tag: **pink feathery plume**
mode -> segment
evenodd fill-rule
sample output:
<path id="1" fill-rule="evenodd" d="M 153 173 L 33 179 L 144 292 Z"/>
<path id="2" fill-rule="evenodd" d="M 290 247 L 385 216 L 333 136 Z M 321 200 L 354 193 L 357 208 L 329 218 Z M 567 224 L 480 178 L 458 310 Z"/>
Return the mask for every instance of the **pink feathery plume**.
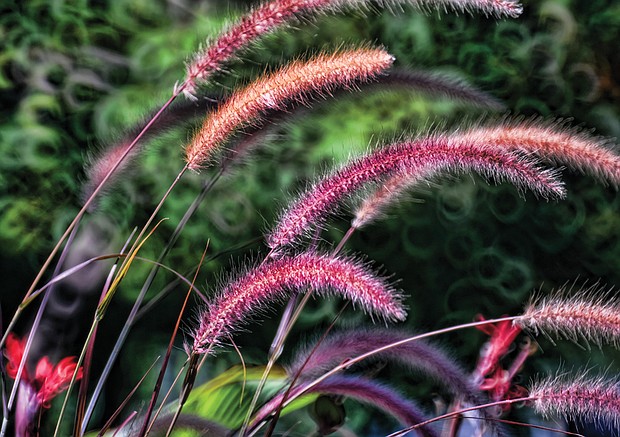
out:
<path id="1" fill-rule="evenodd" d="M 555 334 L 576 342 L 581 339 L 600 345 L 604 343 L 609 343 L 616 347 L 620 347 L 620 301 L 609 293 L 605 293 L 597 284 L 577 293 L 570 293 L 565 290 L 561 289 L 550 296 L 533 298 L 526 308 L 522 316 L 514 322 L 521 327 L 535 333 Z"/>
<path id="2" fill-rule="evenodd" d="M 200 324 L 193 334 L 194 342 L 190 349 L 192 353 L 205 353 L 210 351 L 247 319 L 269 303 L 285 297 L 290 290 L 302 292 L 308 289 L 324 294 L 332 293 L 341 295 L 359 305 L 366 311 L 379 315 L 387 320 L 404 320 L 406 313 L 401 301 L 403 297 L 385 279 L 377 276 L 364 264 L 349 258 L 331 256 L 314 253 L 303 253 L 290 258 L 283 258 L 262 264 L 243 275 L 230 281 L 210 304 L 200 317 Z"/>
<path id="3" fill-rule="evenodd" d="M 432 174 L 448 171 L 476 171 L 485 176 L 509 181 L 521 189 L 528 189 L 543 197 L 562 197 L 564 193 L 563 185 L 558 180 L 555 172 L 537 167 L 531 160 L 520 155 L 466 141 L 460 141 L 441 135 L 435 135 L 430 137 L 396 144 L 380 149 L 349 164 L 332 174 L 322 179 L 299 197 L 281 216 L 275 228 L 266 238 L 273 257 L 281 255 L 283 249 L 299 240 L 302 236 L 325 221 L 334 212 L 344 199 L 369 183 L 382 182 L 393 175 L 406 174 L 414 178 L 426 178 Z"/>
<path id="4" fill-rule="evenodd" d="M 187 65 L 187 71 L 183 89 L 186 96 L 190 98 L 195 98 L 197 83 L 208 81 L 212 75 L 220 71 L 225 64 L 234 58 L 239 51 L 244 49 L 261 37 L 278 29 L 290 26 L 302 19 L 311 19 L 325 13 L 335 13 L 344 8 L 364 8 L 370 6 L 370 0 L 277 0 L 264 3 L 251 11 L 232 26 L 214 41 L 198 52 Z M 488 15 L 516 17 L 522 13 L 522 6 L 514 0 L 387 0 L 379 2 L 379 6 L 401 5 L 406 4 L 423 8 L 443 8 L 450 7 L 458 11 L 471 11 L 478 10 Z"/>
<path id="5" fill-rule="evenodd" d="M 464 142 L 486 148 L 521 152 L 534 155 L 544 161 L 564 165 L 592 176 L 604 183 L 608 183 L 617 188 L 620 184 L 620 156 L 613 151 L 614 146 L 611 140 L 593 136 L 583 131 L 566 127 L 563 123 L 548 123 L 538 120 L 523 121 L 519 120 L 509 120 L 495 125 L 475 127 L 449 134 L 447 141 Z M 404 193 L 424 180 L 427 175 L 405 171 L 393 175 L 362 201 L 356 209 L 352 227 L 360 228 L 380 218 L 383 211 L 398 200 Z"/>
<path id="6" fill-rule="evenodd" d="M 584 130 L 570 127 L 563 121 L 553 122 L 546 122 L 541 119 L 524 120 L 510 120 L 495 125 L 474 127 L 464 131 L 455 133 L 452 137 L 457 140 L 471 142 L 478 144 L 486 144 L 490 147 L 499 147 L 509 150 L 517 150 L 535 154 L 542 159 L 551 163 L 565 165 L 572 169 L 580 171 L 596 178 L 601 182 L 610 184 L 617 189 L 620 185 L 620 156 L 614 151 L 618 148 L 611 139 L 595 136 Z"/>
<path id="7" fill-rule="evenodd" d="M 620 383 L 617 378 L 610 379 L 603 376 L 575 375 L 564 374 L 557 376 L 552 376 L 533 382 L 528 396 L 532 399 L 533 407 L 540 415 L 549 416 L 562 415 L 574 420 L 591 421 L 611 425 L 613 429 L 618 430 L 620 426 Z"/>

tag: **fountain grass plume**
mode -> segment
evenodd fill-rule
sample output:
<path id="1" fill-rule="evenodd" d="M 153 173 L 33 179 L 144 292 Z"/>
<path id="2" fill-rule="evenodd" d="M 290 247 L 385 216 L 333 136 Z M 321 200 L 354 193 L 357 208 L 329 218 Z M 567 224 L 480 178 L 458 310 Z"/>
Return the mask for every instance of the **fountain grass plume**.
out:
<path id="1" fill-rule="evenodd" d="M 319 376 L 348 359 L 368 352 L 377 348 L 403 340 L 412 336 L 409 332 L 399 329 L 374 327 L 376 328 L 360 328 L 343 330 L 323 339 L 317 347 L 309 347 L 297 353 L 293 361 L 286 369 L 290 378 L 297 377 L 301 380 L 308 380 Z M 451 393 L 474 402 L 481 394 L 470 381 L 469 376 L 456 361 L 438 347 L 424 341 L 417 341 L 403 344 L 386 350 L 372 358 L 382 360 L 387 359 L 430 377 L 441 384 Z"/>
<path id="2" fill-rule="evenodd" d="M 405 91 L 415 94 L 447 99 L 471 106 L 495 111 L 506 109 L 504 105 L 493 96 L 480 90 L 463 80 L 443 74 L 438 74 L 434 72 L 401 68 L 390 68 L 385 74 L 379 75 L 369 81 L 356 83 L 356 87 L 360 93 L 387 92 L 400 92 Z M 255 123 L 241 130 L 243 135 L 237 135 L 230 140 L 220 165 L 227 170 L 231 169 L 233 163 L 237 164 L 248 160 L 252 150 L 262 143 L 266 142 L 276 128 L 301 117 L 308 112 L 308 107 L 301 107 L 293 102 L 279 108 L 275 108 L 261 112 L 260 118 L 266 122 L 259 124 Z M 350 94 L 351 89 L 339 88 L 330 92 L 330 98 L 339 99 L 346 94 Z M 319 105 L 323 103 L 319 95 L 310 97 L 311 101 L 316 101 Z"/>
<path id="3" fill-rule="evenodd" d="M 392 415 L 405 425 L 414 425 L 423 422 L 426 415 L 421 410 L 417 405 L 410 400 L 404 397 L 391 387 L 362 377 L 338 375 L 340 376 L 333 376 L 323 381 L 309 391 L 312 392 L 325 393 L 349 397 L 361 402 L 374 406 Z M 429 437 L 440 435 L 429 427 L 423 427 L 417 430 L 421 435 Z"/>
<path id="4" fill-rule="evenodd" d="M 132 170 L 133 164 L 145 149 L 144 143 L 166 132 L 179 127 L 180 123 L 190 121 L 211 111 L 216 107 L 216 101 L 222 102 L 226 100 L 224 96 L 209 95 L 199 103 L 191 102 L 177 102 L 168 107 L 159 117 L 157 122 L 143 134 L 140 141 L 130 148 L 133 139 L 137 137 L 144 127 L 153 117 L 154 113 L 144 118 L 141 122 L 134 125 L 117 140 L 108 145 L 104 145 L 99 152 L 91 153 L 85 170 L 86 180 L 82 188 L 82 199 L 84 203 L 102 182 L 108 173 L 110 173 L 119 160 L 123 159 L 114 170 L 112 176 L 99 194 L 105 194 L 118 179 Z M 90 207 L 91 211 L 96 209 L 97 205 L 94 201 Z"/>
<path id="5" fill-rule="evenodd" d="M 392 65 L 394 58 L 383 49 L 363 48 L 344 50 L 329 54 L 322 53 L 307 61 L 295 61 L 273 73 L 257 79 L 245 88 L 233 93 L 228 100 L 206 119 L 186 150 L 186 160 L 190 169 L 198 170 L 209 160 L 215 149 L 224 143 L 236 129 L 258 122 L 261 115 L 266 112 L 286 108 L 291 101 L 307 104 L 311 97 L 327 95 L 337 87 L 351 88 L 358 82 L 368 81 L 385 71 Z"/>
<path id="6" fill-rule="evenodd" d="M 507 180 L 521 189 L 528 189 L 545 198 L 564 197 L 564 189 L 562 183 L 558 181 L 556 171 L 541 169 L 529 158 L 502 150 L 486 147 L 464 140 L 455 140 L 443 135 L 434 135 L 429 137 L 394 144 L 377 150 L 358 159 L 321 179 L 295 201 L 281 215 L 273 231 L 267 235 L 266 240 L 273 257 L 280 256 L 286 247 L 295 243 L 304 235 L 324 223 L 330 215 L 335 213 L 341 202 L 369 183 L 382 182 L 394 174 L 408 174 L 420 177 L 426 177 L 431 173 L 447 171 L 476 171 L 484 176 L 500 180 Z"/>
<path id="7" fill-rule="evenodd" d="M 385 75 L 366 85 L 364 89 L 380 88 L 388 91 L 396 89 L 404 89 L 432 97 L 443 97 L 477 107 L 497 111 L 505 110 L 506 106 L 499 100 L 493 96 L 476 88 L 464 80 L 447 74 L 418 70 L 405 69 L 401 67 L 392 69 Z"/>
<path id="8" fill-rule="evenodd" d="M 190 353 L 206 353 L 219 344 L 244 322 L 271 302 L 282 299 L 292 290 L 301 292 L 307 289 L 323 294 L 338 294 L 358 304 L 366 311 L 379 316 L 388 321 L 405 319 L 406 313 L 402 302 L 402 295 L 391 286 L 386 279 L 378 276 L 365 264 L 351 258 L 337 257 L 315 253 L 302 253 L 290 258 L 283 258 L 262 264 L 229 281 L 207 307 L 200 316 L 199 325 L 193 334 L 193 345 L 187 347 Z"/>
<path id="9" fill-rule="evenodd" d="M 279 29 L 288 27 L 302 20 L 308 20 L 327 13 L 337 13 L 343 9 L 364 9 L 371 6 L 370 0 L 276 0 L 261 4 L 245 15 L 211 43 L 200 49 L 187 64 L 185 81 L 180 87 L 188 98 L 195 99 L 196 90 L 199 83 L 208 81 L 216 73 L 222 70 L 223 66 L 235 58 L 238 52 L 246 48 L 263 36 Z M 408 5 L 426 9 L 451 8 L 457 11 L 480 11 L 486 15 L 515 17 L 521 14 L 522 6 L 515 0 L 382 0 L 376 5 L 384 7 Z"/>
<path id="10" fill-rule="evenodd" d="M 307 389 L 306 394 L 315 393 L 345 396 L 376 407 L 392 415 L 404 425 L 411 426 L 425 421 L 425 415 L 419 407 L 410 400 L 404 397 L 391 387 L 368 379 L 356 376 L 332 376 L 309 388 L 303 383 L 293 388 L 287 395 L 296 397 L 301 392 Z M 270 400 L 258 411 L 253 420 L 253 427 L 257 426 L 270 417 L 285 400 L 286 391 L 275 396 Z M 431 427 L 422 427 L 416 431 L 426 437 L 439 436 Z"/>
<path id="11" fill-rule="evenodd" d="M 611 344 L 617 348 L 620 347 L 620 301 L 597 284 L 575 293 L 565 287 L 546 297 L 538 296 L 531 299 L 523 314 L 515 323 L 519 324 L 522 328 L 537 333 L 554 334 L 576 342 L 582 339 L 600 345 L 607 343 Z"/>
<path id="12" fill-rule="evenodd" d="M 617 188 L 620 183 L 620 157 L 614 150 L 616 145 L 609 139 L 593 136 L 586 131 L 570 127 L 563 121 L 550 122 L 537 118 L 526 120 L 519 118 L 508 118 L 501 122 L 468 128 L 462 128 L 450 134 L 445 134 L 448 141 L 465 142 L 485 147 L 534 154 L 543 161 L 547 161 L 555 165 L 560 164 L 592 176 L 604 183 L 608 183 Z M 380 218 L 384 210 L 400 199 L 406 191 L 424 181 L 426 175 L 415 173 L 400 172 L 388 179 L 376 190 L 361 201 L 356 209 L 352 227 L 360 228 Z"/>
<path id="13" fill-rule="evenodd" d="M 453 137 L 468 141 L 513 150 L 519 150 L 529 153 L 534 153 L 542 159 L 555 164 L 565 165 L 570 168 L 591 176 L 603 183 L 612 185 L 616 190 L 620 185 L 620 157 L 616 152 L 617 146 L 612 139 L 596 136 L 587 130 L 570 127 L 567 120 L 547 121 L 539 117 L 528 119 L 518 118 L 507 118 L 499 123 L 472 127 L 455 133 Z"/>
<path id="14" fill-rule="evenodd" d="M 620 383 L 618 378 L 610 378 L 606 376 L 592 376 L 587 371 L 577 375 L 564 373 L 537 380 L 531 385 L 529 395 L 532 400 L 532 405 L 536 412 L 547 417 L 561 415 L 577 421 L 591 421 L 596 422 L 600 425 L 607 424 L 617 431 L 620 427 Z"/>

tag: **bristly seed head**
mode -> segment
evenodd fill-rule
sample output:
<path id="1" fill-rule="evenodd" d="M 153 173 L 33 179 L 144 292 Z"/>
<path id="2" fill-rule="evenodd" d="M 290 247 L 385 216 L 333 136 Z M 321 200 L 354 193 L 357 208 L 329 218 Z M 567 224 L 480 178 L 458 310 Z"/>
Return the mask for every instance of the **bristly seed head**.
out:
<path id="1" fill-rule="evenodd" d="M 443 135 L 436 135 L 412 141 L 394 144 L 376 151 L 350 163 L 334 173 L 325 177 L 304 193 L 283 213 L 275 228 L 267 237 L 267 243 L 274 257 L 280 256 L 284 248 L 294 243 L 310 230 L 326 221 L 344 199 L 369 183 L 381 182 L 396 174 L 406 174 L 411 179 L 419 180 L 433 174 L 449 171 L 476 171 L 485 176 L 507 180 L 522 189 L 527 188 L 544 197 L 564 197 L 564 186 L 558 181 L 554 172 L 537 167 L 531 160 L 520 155 L 471 143 Z"/>
<path id="2" fill-rule="evenodd" d="M 620 301 L 597 285 L 595 285 L 576 293 L 569 292 L 564 288 L 548 297 L 534 298 L 528 305 L 523 315 L 516 321 L 522 328 L 538 333 L 555 334 L 577 342 L 580 338 L 598 345 L 608 343 L 620 348 Z"/>
<path id="3" fill-rule="evenodd" d="M 370 0 L 275 0 L 261 5 L 251 11 L 204 49 L 199 51 L 188 64 L 184 88 L 185 95 L 190 98 L 195 98 L 197 83 L 207 81 L 238 53 L 264 35 L 283 27 L 289 26 L 301 19 L 311 19 L 326 13 L 336 13 L 345 8 L 364 9 L 371 5 Z M 515 0 L 381 0 L 378 5 L 384 7 L 407 5 L 424 9 L 449 7 L 457 11 L 480 11 L 486 15 L 516 17 L 522 13 L 522 5 Z"/>
<path id="4" fill-rule="evenodd" d="M 367 311 L 381 316 L 387 320 L 405 320 L 406 312 L 401 302 L 402 296 L 389 284 L 387 280 L 376 275 L 364 264 L 349 258 L 328 256 L 314 253 L 303 253 L 291 258 L 284 258 L 264 264 L 229 282 L 201 315 L 199 327 L 193 333 L 194 341 L 191 351 L 197 353 L 203 353 L 218 345 L 223 339 L 247 319 L 268 304 L 285 296 L 287 291 L 293 290 L 304 292 L 307 288 L 322 294 L 334 293 L 342 296 L 360 305 Z"/>
<path id="5" fill-rule="evenodd" d="M 589 376 L 586 371 L 579 375 L 572 375 L 564 374 L 557 376 L 551 376 L 533 383 L 530 392 L 534 409 L 543 416 L 562 415 L 578 421 L 593 421 L 602 424 L 610 424 L 616 431 L 620 426 L 620 382 L 616 379 L 610 379 L 603 376 Z"/>
<path id="6" fill-rule="evenodd" d="M 544 122 L 539 119 L 526 120 L 518 119 L 508 119 L 500 123 L 484 126 L 477 126 L 467 129 L 462 129 L 450 134 L 446 134 L 451 141 L 463 142 L 484 147 L 534 155 L 542 160 L 555 164 L 561 164 L 590 175 L 604 183 L 608 183 L 617 188 L 620 184 L 620 157 L 614 152 L 611 140 L 593 136 L 584 131 L 569 127 L 563 122 Z M 362 201 L 356 211 L 352 226 L 360 228 L 379 218 L 384 209 L 392 204 L 407 190 L 425 179 L 422 174 L 404 172 L 395 175 L 384 182 L 382 186 Z"/>
<path id="7" fill-rule="evenodd" d="M 301 381 L 311 380 L 330 370 L 337 365 L 347 360 L 374 350 L 413 337 L 412 333 L 392 327 L 383 328 L 379 327 L 372 328 L 352 328 L 333 333 L 325 338 L 321 338 L 316 345 L 312 344 L 296 354 L 294 360 L 287 368 L 287 372 L 290 378 L 296 378 Z M 421 340 L 408 342 L 387 349 L 375 355 L 372 359 L 387 360 L 398 363 L 415 372 L 419 372 L 437 381 L 450 392 L 472 402 L 476 400 L 480 394 L 470 380 L 469 376 L 457 362 L 440 348 L 426 341 Z"/>
<path id="8" fill-rule="evenodd" d="M 604 183 L 608 183 L 616 188 L 620 187 L 620 156 L 614 151 L 616 147 L 612 140 L 592 135 L 586 131 L 567 126 L 566 121 L 546 122 L 539 118 L 524 120 L 518 119 L 508 119 L 501 123 L 488 126 L 477 126 L 470 129 L 454 133 L 454 137 L 469 142 L 503 148 L 507 150 L 520 150 L 528 153 L 532 153 L 544 160 L 556 164 L 566 165 L 571 168 L 594 177 Z"/>
<path id="9" fill-rule="evenodd" d="M 245 88 L 236 92 L 216 111 L 206 118 L 201 128 L 186 150 L 186 160 L 190 169 L 197 170 L 206 163 L 216 148 L 225 142 L 237 128 L 256 122 L 263 113 L 284 108 L 292 101 L 298 103 L 306 103 L 310 95 L 327 95 L 337 87 L 351 88 L 356 83 L 370 80 L 383 72 L 392 65 L 394 58 L 382 49 L 361 48 L 337 52 L 333 54 L 320 54 L 308 61 L 295 61 L 274 73 L 258 79 Z"/>

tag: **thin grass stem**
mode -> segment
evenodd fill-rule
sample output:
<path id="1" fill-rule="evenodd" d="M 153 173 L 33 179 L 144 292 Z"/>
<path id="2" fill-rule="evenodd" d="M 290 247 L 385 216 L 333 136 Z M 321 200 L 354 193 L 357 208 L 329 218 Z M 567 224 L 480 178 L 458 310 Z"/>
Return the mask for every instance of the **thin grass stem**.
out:
<path id="1" fill-rule="evenodd" d="M 87 344 L 87 353 L 84 362 L 82 375 L 83 375 L 80 385 L 78 396 L 77 408 L 75 424 L 74 435 L 81 435 L 79 427 L 83 421 L 84 410 L 86 401 L 88 382 L 94 350 L 94 345 L 96 336 L 97 328 L 95 328 L 95 331 L 91 339 Z M 121 257 L 117 257 L 116 261 L 110 270 L 102 291 L 99 303 L 100 303 L 106 295 L 110 287 L 115 274 L 118 263 Z M 135 228 L 121 249 L 120 253 L 124 253 L 127 246 L 132 239 L 136 230 Z"/>
<path id="2" fill-rule="evenodd" d="M 85 202 L 80 210 L 57 242 L 39 271 L 25 295 L 22 301 L 24 303 L 35 289 L 65 240 L 67 240 L 70 235 L 79 223 L 91 204 L 115 171 L 137 143 L 163 113 L 185 88 L 185 83 L 175 89 L 172 95 L 168 100 L 145 126 L 127 148 L 116 163 L 106 175 Z M 5 334 L 0 341 L 0 348 L 3 346 L 9 333 L 23 312 L 23 308 L 20 306 L 14 315 Z"/>
<path id="3" fill-rule="evenodd" d="M 114 421 L 120 414 L 122 410 L 127 404 L 133 395 L 144 381 L 148 375 L 154 367 L 157 361 L 162 357 L 158 356 L 145 373 L 119 406 L 110 418 L 106 422 L 99 432 L 98 431 L 97 437 L 103 437 L 103 436 L 111 426 Z M 81 435 L 80 433 L 75 435 Z"/>
<path id="4" fill-rule="evenodd" d="M 479 321 L 462 324 L 424 333 L 414 336 L 377 348 L 346 361 L 338 365 L 331 370 L 306 385 L 303 389 L 287 398 L 285 395 L 280 408 L 284 408 L 296 399 L 329 377 L 365 359 L 394 347 L 400 346 L 409 342 L 419 340 L 460 330 L 478 326 L 506 321 L 513 321 L 517 320 L 522 316 L 511 316 L 502 318 Z M 254 436 L 262 424 L 256 423 L 251 427 L 249 436 Z"/>
<path id="5" fill-rule="evenodd" d="M 139 435 L 141 436 L 145 435 L 149 424 L 150 417 L 154 408 L 164 377 L 170 357 L 174 345 L 174 341 L 178 332 L 182 319 L 184 313 L 195 282 L 200 271 L 200 267 L 204 262 L 209 245 L 209 243 L 207 242 L 197 269 L 193 278 L 192 285 L 187 292 L 172 333 L 168 346 L 160 371 L 159 375 L 152 393 L 152 396 L 147 410 L 142 428 Z"/>
<path id="6" fill-rule="evenodd" d="M 151 270 L 127 318 L 112 350 L 89 402 L 82 425 L 81 431 L 84 433 L 96 404 L 104 385 L 126 339 L 132 326 L 137 318 L 141 306 L 161 266 L 156 264 Z M 188 222 L 203 201 L 205 197 L 222 175 L 224 169 L 220 169 L 211 179 L 203 183 L 201 190 L 185 213 L 175 229 L 169 240 L 157 259 L 158 264 L 162 262 L 176 242 Z"/>

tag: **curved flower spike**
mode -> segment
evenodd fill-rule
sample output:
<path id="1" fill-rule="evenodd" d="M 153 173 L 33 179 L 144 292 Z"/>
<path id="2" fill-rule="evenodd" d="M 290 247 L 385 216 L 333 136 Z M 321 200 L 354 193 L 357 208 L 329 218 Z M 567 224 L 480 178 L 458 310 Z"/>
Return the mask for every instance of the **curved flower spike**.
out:
<path id="1" fill-rule="evenodd" d="M 620 382 L 616 379 L 608 379 L 603 376 L 590 376 L 586 374 L 576 375 L 563 374 L 545 378 L 533 383 L 529 395 L 533 402 L 534 409 L 543 416 L 563 415 L 576 420 L 592 421 L 609 424 L 617 431 L 620 426 Z"/>
<path id="2" fill-rule="evenodd" d="M 285 296 L 288 290 L 304 291 L 307 287 L 322 294 L 332 293 L 341 295 L 360 305 L 367 311 L 381 316 L 387 320 L 403 320 L 406 316 L 405 309 L 401 302 L 402 296 L 383 278 L 376 276 L 366 265 L 349 258 L 328 256 L 314 253 L 303 253 L 291 258 L 284 258 L 264 264 L 229 282 L 210 304 L 200 317 L 200 324 L 193 334 L 194 342 L 190 349 L 192 353 L 208 353 L 249 317 L 271 302 Z"/>
<path id="3" fill-rule="evenodd" d="M 208 81 L 212 75 L 222 69 L 224 64 L 234 58 L 239 51 L 247 47 L 262 36 L 283 27 L 288 27 L 300 19 L 310 19 L 325 13 L 335 13 L 344 8 L 364 8 L 370 6 L 370 0 L 275 0 L 264 3 L 251 11 L 204 49 L 199 51 L 188 64 L 184 88 L 185 95 L 190 98 L 195 98 L 194 96 L 198 82 Z M 387 0 L 377 3 L 381 6 L 402 5 L 406 4 L 423 8 L 443 8 L 450 7 L 458 11 L 471 11 L 478 10 L 488 15 L 516 17 L 522 13 L 522 6 L 515 0 Z"/>
<path id="4" fill-rule="evenodd" d="M 600 345 L 604 343 L 608 343 L 620 349 L 620 300 L 609 293 L 605 293 L 599 285 L 595 285 L 568 296 L 566 289 L 561 289 L 550 296 L 533 298 L 526 308 L 522 316 L 514 322 L 522 328 L 537 333 L 555 334 L 577 342 L 580 338 Z"/>
<path id="5" fill-rule="evenodd" d="M 417 405 L 390 387 L 365 378 L 350 376 L 332 376 L 311 387 L 306 393 L 315 393 L 330 394 L 350 397 L 358 401 L 372 405 L 390 414 L 396 418 L 404 425 L 415 425 L 424 421 L 426 416 Z M 257 424 L 265 420 L 279 407 L 283 400 L 284 394 L 280 393 L 263 406 L 256 415 L 254 423 Z M 417 430 L 418 434 L 425 437 L 435 437 L 439 435 L 431 428 L 427 426 Z M 306 384 L 301 384 L 292 389 L 288 396 L 294 396 L 306 388 Z"/>
<path id="6" fill-rule="evenodd" d="M 202 126 L 186 150 L 186 160 L 190 169 L 197 170 L 207 162 L 214 150 L 226 141 L 236 129 L 255 122 L 265 112 L 286 108 L 291 101 L 305 103 L 309 96 L 327 94 L 336 87 L 349 88 L 357 82 L 369 80 L 383 72 L 392 65 L 394 58 L 383 49 L 361 48 L 354 50 L 347 50 L 331 54 L 320 54 L 308 61 L 296 61 L 271 74 L 256 80 L 247 87 L 236 92 L 220 107 L 206 118 Z"/>
<path id="7" fill-rule="evenodd" d="M 311 346 L 297 354 L 293 362 L 288 366 L 287 371 L 289 377 L 307 380 L 317 377 L 350 358 L 364 354 L 370 351 L 411 337 L 411 333 L 398 329 L 377 327 L 366 329 L 348 329 L 335 333 L 320 341 L 319 346 Z M 442 384 L 450 393 L 460 396 L 468 400 L 475 400 L 479 397 L 480 393 L 470 381 L 469 375 L 463 370 L 455 360 L 439 348 L 425 341 L 414 341 L 387 349 L 383 352 L 376 355 L 375 359 L 387 359 L 430 377 Z"/>
<path id="8" fill-rule="evenodd" d="M 454 134 L 453 138 L 462 141 L 469 141 L 479 144 L 485 144 L 491 147 L 498 147 L 508 150 L 518 150 L 527 153 L 532 153 L 544 160 L 556 164 L 564 165 L 596 178 L 601 182 L 610 184 L 617 189 L 620 185 L 620 157 L 614 150 L 616 146 L 611 139 L 595 136 L 585 130 L 568 127 L 566 121 L 546 122 L 539 118 L 528 120 L 510 119 L 495 125 L 474 127 Z"/>
<path id="9" fill-rule="evenodd" d="M 475 142 L 456 139 L 443 135 L 436 135 L 430 137 L 391 145 L 360 158 L 322 179 L 299 197 L 281 216 L 275 228 L 266 238 L 268 246 L 272 249 L 272 256 L 280 256 L 284 249 L 299 240 L 302 236 L 323 223 L 336 210 L 343 200 L 367 184 L 381 182 L 394 175 L 406 175 L 410 179 L 421 180 L 437 173 L 449 171 L 455 172 L 476 171 L 484 176 L 507 180 L 522 189 L 526 188 L 543 197 L 561 197 L 565 195 L 563 185 L 557 179 L 555 172 L 539 168 L 529 160 L 520 155 L 496 148 L 490 148 Z"/>

